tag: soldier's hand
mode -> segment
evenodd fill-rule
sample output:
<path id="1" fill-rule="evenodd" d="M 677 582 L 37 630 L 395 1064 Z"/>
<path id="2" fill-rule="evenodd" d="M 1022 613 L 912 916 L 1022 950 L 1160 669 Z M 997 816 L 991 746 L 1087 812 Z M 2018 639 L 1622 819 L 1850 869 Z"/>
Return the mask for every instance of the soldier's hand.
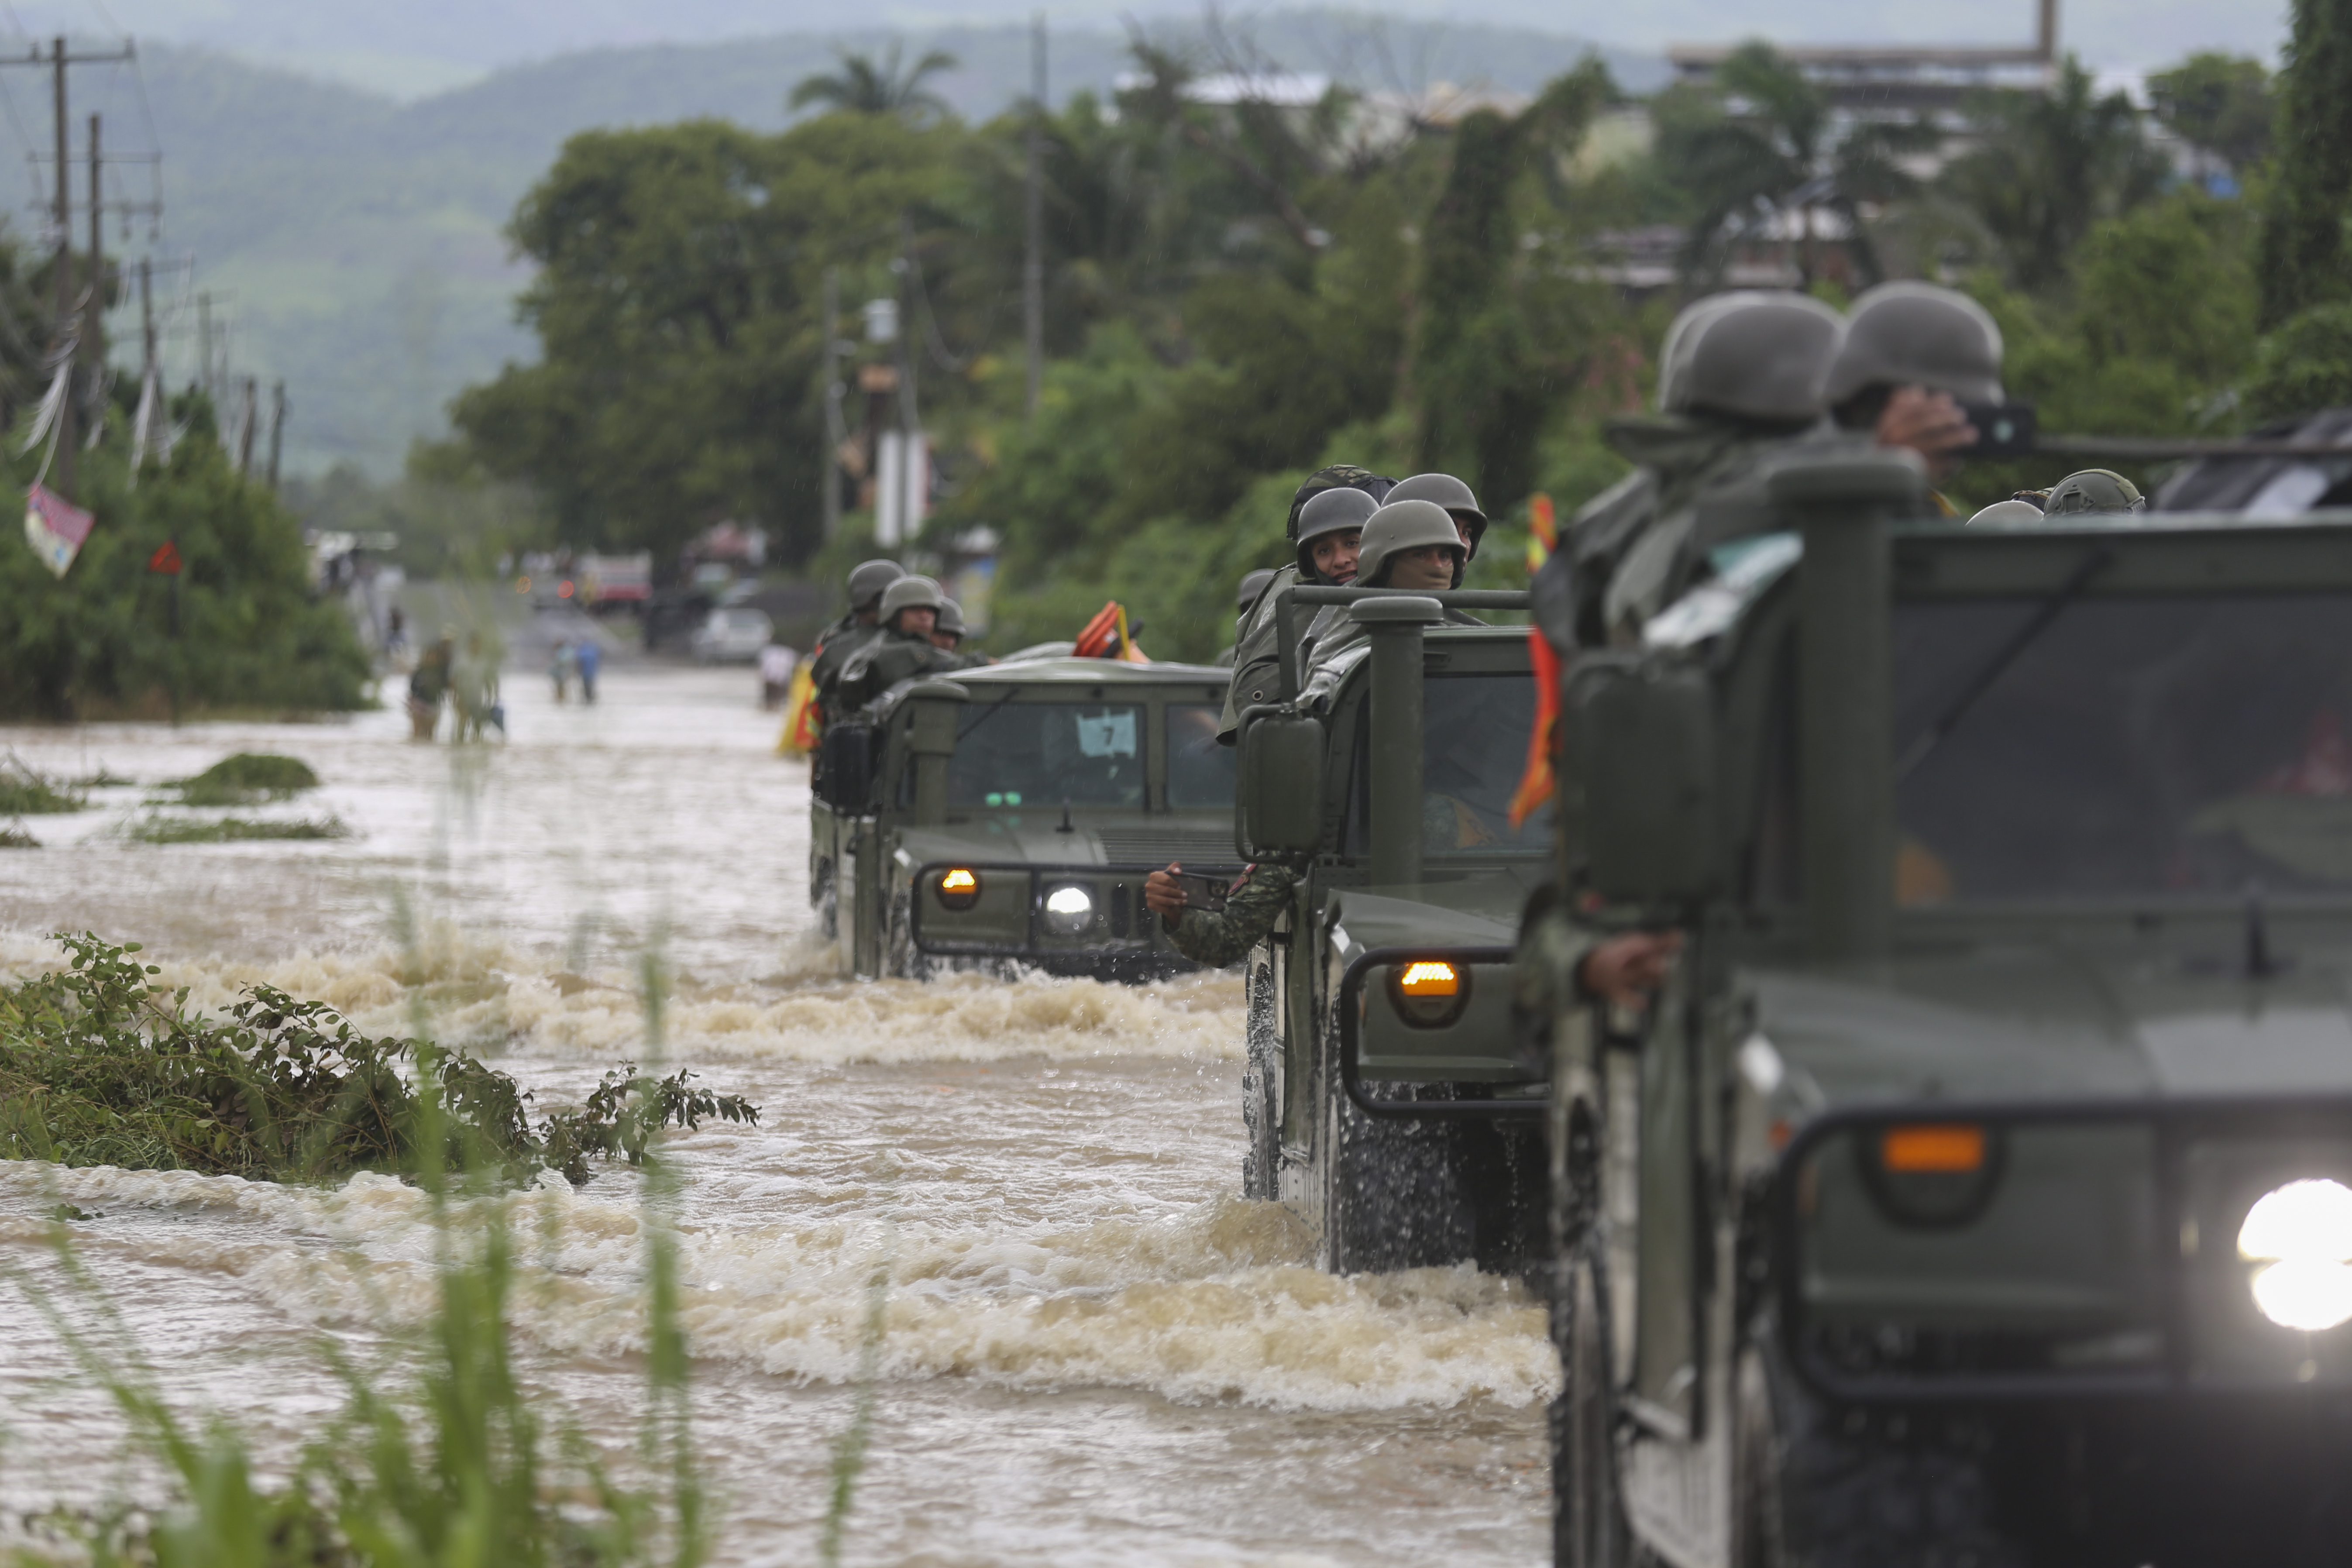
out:
<path id="1" fill-rule="evenodd" d="M 1976 444 L 1979 434 L 1950 395 L 1917 386 L 1903 386 L 1892 392 L 1875 426 L 1875 441 L 1882 447 L 1911 448 L 1935 467 L 1950 454 Z"/>
<path id="2" fill-rule="evenodd" d="M 1181 870 L 1181 864 L 1172 863 L 1164 870 L 1157 870 L 1150 874 L 1145 884 L 1144 895 L 1147 907 L 1162 916 L 1180 917 L 1187 906 L 1185 894 L 1174 877 Z"/>
<path id="3" fill-rule="evenodd" d="M 1585 993 L 1614 1007 L 1638 1008 L 1661 986 L 1685 942 L 1681 932 L 1636 932 L 1606 940 L 1588 952 L 1578 971 L 1579 983 Z"/>

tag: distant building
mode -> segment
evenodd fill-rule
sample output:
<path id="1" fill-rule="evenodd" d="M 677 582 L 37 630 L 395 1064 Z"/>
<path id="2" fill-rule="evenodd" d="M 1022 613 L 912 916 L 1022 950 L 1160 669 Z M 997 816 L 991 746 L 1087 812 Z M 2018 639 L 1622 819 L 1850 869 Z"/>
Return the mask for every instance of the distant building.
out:
<path id="1" fill-rule="evenodd" d="M 2054 75 L 2057 58 L 2058 0 L 2038 0 L 2038 25 L 2035 43 L 2027 47 L 1930 46 L 1782 46 L 1778 51 L 1822 87 L 1836 108 L 1865 116 L 1944 114 L 1958 110 L 1971 92 L 1990 88 L 2043 90 Z M 1733 45 L 1675 45 L 1668 49 L 1669 62 L 1682 81 L 1706 81 L 1731 54 Z"/>

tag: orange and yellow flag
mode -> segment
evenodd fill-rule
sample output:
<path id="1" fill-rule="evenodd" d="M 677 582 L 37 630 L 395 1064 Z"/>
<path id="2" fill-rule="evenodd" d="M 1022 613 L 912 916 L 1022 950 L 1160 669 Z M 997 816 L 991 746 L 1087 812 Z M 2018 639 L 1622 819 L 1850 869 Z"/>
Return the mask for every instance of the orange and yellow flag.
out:
<path id="1" fill-rule="evenodd" d="M 1523 775 L 1510 804 L 1509 814 L 1514 829 L 1523 826 L 1528 816 L 1555 794 L 1557 783 L 1553 763 L 1553 738 L 1559 713 L 1559 657 L 1538 626 L 1528 627 L 1530 660 L 1537 687 L 1536 710 Z"/>
<path id="2" fill-rule="evenodd" d="M 788 689 L 783 726 L 776 747 L 778 755 L 803 754 L 814 751 L 823 733 L 823 714 L 814 695 L 813 676 L 814 656 L 799 662 Z"/>

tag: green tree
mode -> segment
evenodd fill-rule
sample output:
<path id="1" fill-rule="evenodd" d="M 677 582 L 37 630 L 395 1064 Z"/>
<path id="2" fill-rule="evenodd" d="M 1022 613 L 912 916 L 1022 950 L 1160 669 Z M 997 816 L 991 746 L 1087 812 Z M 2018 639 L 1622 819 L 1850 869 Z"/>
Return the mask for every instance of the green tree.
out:
<path id="1" fill-rule="evenodd" d="M 1465 117 L 1455 129 L 1452 163 L 1425 226 L 1414 301 L 1418 315 L 1409 376 L 1419 424 L 1418 458 L 1421 466 L 1467 477 L 1490 507 L 1515 502 L 1532 488 L 1536 445 L 1546 418 L 1580 378 L 1582 347 L 1591 340 L 1585 290 L 1565 280 L 1555 258 L 1526 245 L 1520 193 L 1538 166 L 1575 143 L 1614 89 L 1604 67 L 1591 59 L 1556 81 L 1515 121 L 1484 110 Z"/>
<path id="2" fill-rule="evenodd" d="M 1954 162 L 1945 173 L 1946 188 L 1973 213 L 1999 247 L 2012 281 L 2032 291 L 2053 287 L 2063 280 L 2074 250 L 2095 224 L 2126 211 L 2158 193 L 2169 173 L 2164 160 L 2145 142 L 2137 110 L 2123 92 L 2097 96 L 2091 74 L 2070 55 L 2046 93 L 2005 89 L 1977 95 L 1971 110 L 1984 129 L 1979 148 Z"/>
<path id="3" fill-rule="evenodd" d="M 2352 191 L 2352 11 L 2336 0 L 2295 0 L 2285 65 L 2281 74 L 2277 167 L 2270 186 L 2259 261 L 2263 322 L 2266 328 L 2284 322 L 2305 308 L 2347 298 L 2346 206 Z"/>
<path id="4" fill-rule="evenodd" d="M 559 535 L 570 543 L 652 548 L 665 563 L 693 533 L 727 517 L 768 527 L 793 560 L 814 548 L 824 437 L 817 372 L 824 338 L 816 307 L 827 265 L 874 268 L 898 249 L 899 216 L 936 191 L 945 164 L 941 135 L 886 116 L 834 113 L 772 137 L 714 121 L 578 135 L 520 205 L 509 233 L 538 271 L 519 309 L 541 342 L 541 357 L 460 395 L 453 421 L 490 476 L 530 483 L 544 498 Z"/>
<path id="5" fill-rule="evenodd" d="M 1749 42 L 1732 52 L 1706 92 L 1669 97 L 1660 120 L 1660 155 L 1697 201 L 1687 263 L 1698 272 L 1716 270 L 1726 247 L 1759 217 L 1776 216 L 1802 235 L 1796 263 L 1808 287 L 1818 274 L 1812 213 L 1829 210 L 1843 218 L 1867 281 L 1879 275 L 1862 216 L 1864 205 L 1881 205 L 1916 195 L 1917 182 L 1900 163 L 1904 155 L 1930 150 L 1940 139 L 1935 128 L 1921 121 L 1856 121 L 1832 142 L 1840 123 L 1826 93 L 1798 67 L 1766 43 Z"/>
<path id="6" fill-rule="evenodd" d="M 838 71 L 811 75 L 793 87 L 787 106 L 794 111 L 815 104 L 826 111 L 845 111 L 898 118 L 915 123 L 948 118 L 953 113 L 947 101 L 924 85 L 929 77 L 957 68 L 957 57 L 944 51 L 928 51 L 901 72 L 901 47 L 894 40 L 881 63 L 866 55 L 842 52 Z"/>
<path id="7" fill-rule="evenodd" d="M 2150 74 L 2147 79 L 2150 100 L 2158 118 L 2186 142 L 2218 158 L 2237 172 L 2250 168 L 2268 153 L 2276 111 L 2271 74 L 2257 59 L 2208 51 L 2195 54 L 2172 69 Z"/>

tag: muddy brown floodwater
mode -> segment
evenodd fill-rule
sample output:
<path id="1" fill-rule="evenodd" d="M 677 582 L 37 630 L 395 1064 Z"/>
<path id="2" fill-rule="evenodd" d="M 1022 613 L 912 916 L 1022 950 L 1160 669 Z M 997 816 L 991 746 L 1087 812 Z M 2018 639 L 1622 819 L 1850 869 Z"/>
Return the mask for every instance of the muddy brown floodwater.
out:
<path id="1" fill-rule="evenodd" d="M 410 745 L 394 711 L 329 723 L 13 729 L 0 742 L 46 773 L 137 780 L 97 790 L 87 813 L 27 819 L 43 847 L 0 853 L 0 969 L 17 976 L 51 965 L 59 928 L 144 942 L 168 981 L 218 1006 L 256 979 L 331 1002 L 371 1030 L 407 1032 L 420 1016 L 553 1099 L 583 1091 L 610 1064 L 645 1051 L 639 959 L 657 952 L 671 975 L 666 1056 L 766 1108 L 758 1128 L 709 1128 L 673 1143 L 688 1178 L 681 1220 L 698 1444 L 726 1509 L 721 1559 L 744 1564 L 809 1561 L 823 1514 L 830 1446 L 848 1421 L 872 1276 L 889 1278 L 872 1446 L 843 1556 L 866 1563 L 1537 1563 L 1548 1555 L 1541 1408 L 1556 1380 L 1539 1308 L 1518 1286 L 1465 1269 L 1337 1279 L 1313 1270 L 1306 1240 L 1280 1207 L 1239 1198 L 1241 988 L 1221 974 L 1134 988 L 1045 978 L 841 983 L 815 937 L 804 891 L 806 768 L 772 755 L 776 720 L 755 710 L 747 672 L 607 668 L 601 706 L 557 708 L 527 671 L 509 671 L 509 743 L 473 749 Z M 0 1162 L 0 1259 L 44 1268 L 45 1212 L 62 1200 L 98 1216 L 73 1227 L 95 1274 L 184 1407 L 224 1412 L 285 1453 L 339 1400 L 310 1350 L 321 1331 L 362 1342 L 425 1310 L 431 1243 L 419 1194 L 381 1177 L 321 1191 L 214 1178 Z M 642 1400 L 636 1178 L 625 1170 L 534 1200 L 562 1221 L 535 1255 L 521 1312 L 531 1377 L 592 1435 L 626 1442 Z M 15 1300 L 0 1369 L 0 1514 L 101 1500 L 152 1484 L 123 1462 L 121 1427 Z M 152 847 L 121 835 L 159 784 L 242 749 L 287 752 L 310 763 L 323 788 L 275 812 L 341 817 L 348 839 Z"/>

